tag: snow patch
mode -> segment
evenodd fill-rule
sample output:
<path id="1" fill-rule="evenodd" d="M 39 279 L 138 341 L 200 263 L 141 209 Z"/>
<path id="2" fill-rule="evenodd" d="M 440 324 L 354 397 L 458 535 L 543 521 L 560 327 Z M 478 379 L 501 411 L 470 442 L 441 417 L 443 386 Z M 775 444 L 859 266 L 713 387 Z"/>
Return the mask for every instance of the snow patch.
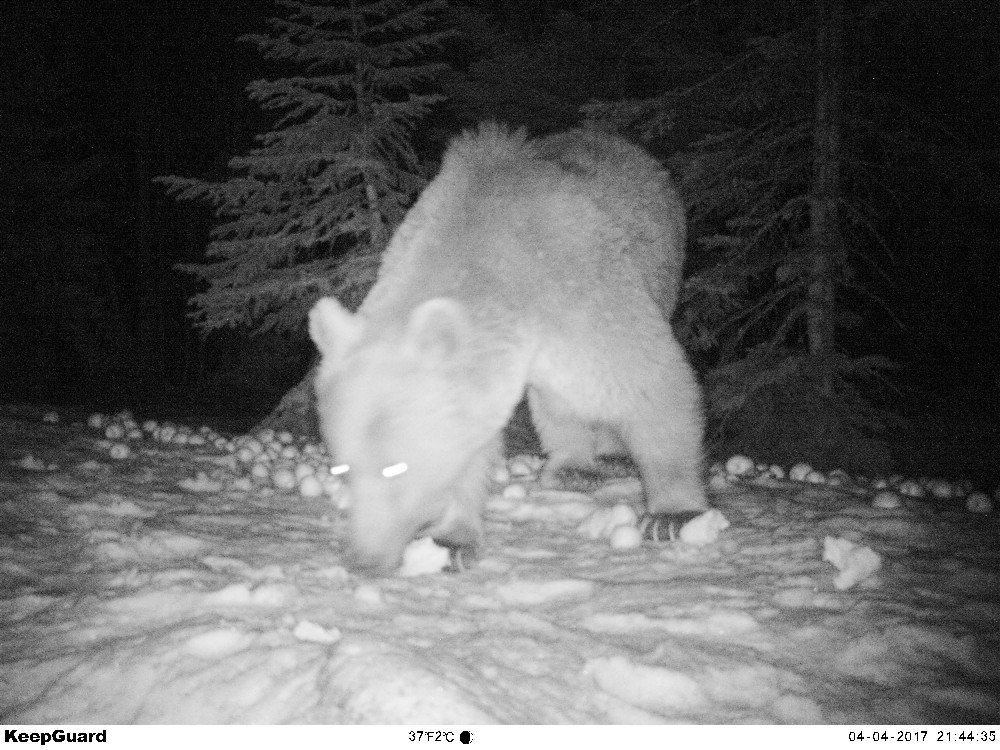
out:
<path id="1" fill-rule="evenodd" d="M 184 652 L 203 659 L 219 659 L 228 657 L 249 647 L 253 640 L 252 636 L 237 629 L 230 628 L 213 630 L 191 637 L 182 647 Z"/>
<path id="2" fill-rule="evenodd" d="M 205 596 L 206 604 L 213 605 L 229 606 L 240 605 L 246 605 L 250 603 L 251 599 L 251 591 L 247 585 L 242 583 L 231 585 Z"/>
<path id="3" fill-rule="evenodd" d="M 826 722 L 821 709 L 815 701 L 803 696 L 789 694 L 780 696 L 771 707 L 776 721 L 786 724 L 818 725 Z"/>
<path id="4" fill-rule="evenodd" d="M 113 500 L 109 503 L 87 501 L 76 503 L 72 506 L 72 512 L 77 515 L 85 515 L 102 513 L 122 518 L 147 518 L 154 517 L 154 513 L 144 510 L 132 501 L 117 501 Z"/>
<path id="5" fill-rule="evenodd" d="M 343 723 L 388 724 L 406 724 L 422 726 L 472 724 L 497 724 L 497 718 L 473 703 L 465 691 L 411 656 L 382 649 L 375 645 L 362 645 L 351 643 L 344 646 L 324 671 L 327 683 L 321 686 L 344 712 Z"/>
<path id="6" fill-rule="evenodd" d="M 845 539 L 827 536 L 824 541 L 824 547 L 823 560 L 830 562 L 840 571 L 834 580 L 834 586 L 839 590 L 845 590 L 870 577 L 881 567 L 881 557 L 875 552 L 869 548 L 857 545 Z"/>
<path id="7" fill-rule="evenodd" d="M 34 471 L 53 471 L 58 469 L 57 465 L 53 463 L 48 463 L 29 454 L 18 460 L 10 461 L 11 465 L 27 470 Z"/>
<path id="8" fill-rule="evenodd" d="M 979 491 L 970 494 L 966 499 L 965 504 L 966 508 L 969 512 L 983 514 L 992 512 L 993 508 L 993 503 L 986 493 Z"/>
<path id="9" fill-rule="evenodd" d="M 402 563 L 397 574 L 402 577 L 412 577 L 440 572 L 449 565 L 450 555 L 448 548 L 437 545 L 431 537 L 422 537 L 409 543 L 404 550 Z"/>
<path id="10" fill-rule="evenodd" d="M 520 521 L 529 521 L 543 523 L 555 522 L 553 523 L 577 522 L 588 515 L 592 509 L 592 505 L 585 505 L 573 502 L 550 504 L 536 504 L 527 502 L 511 509 L 507 515 L 511 520 Z"/>
<path id="11" fill-rule="evenodd" d="M 284 607 L 296 598 L 296 590 L 293 586 L 284 584 L 266 584 L 257 587 L 251 593 L 250 600 L 250 604 L 257 606 L 273 608 Z"/>
<path id="12" fill-rule="evenodd" d="M 330 644 L 339 641 L 342 637 L 341 631 L 335 627 L 326 628 L 313 622 L 306 620 L 302 620 L 297 623 L 293 631 L 293 635 L 300 641 L 311 642 L 321 644 Z"/>
<path id="13" fill-rule="evenodd" d="M 595 587 L 594 583 L 590 581 L 570 579 L 546 581 L 520 581 L 500 586 L 496 589 L 496 595 L 504 603 L 515 606 L 531 606 L 569 599 L 580 599 L 589 598 L 593 593 Z"/>
<path id="14" fill-rule="evenodd" d="M 598 723 L 995 723 L 1000 711 L 996 688 L 1000 662 L 996 639 L 998 568 L 994 523 L 969 514 L 962 500 L 973 487 L 922 478 L 916 483 L 940 501 L 925 513 L 898 490 L 903 476 L 885 482 L 915 514 L 871 508 L 876 482 L 859 479 L 852 490 L 796 485 L 775 475 L 763 489 L 752 477 L 769 469 L 756 463 L 750 477 L 732 478 L 715 499 L 739 528 L 721 545 L 671 544 L 632 555 L 615 553 L 575 532 L 603 504 L 578 493 L 506 491 L 502 506 L 488 506 L 485 556 L 464 575 L 359 581 L 343 567 L 348 524 L 327 502 L 302 502 L 273 488 L 270 472 L 287 461 L 297 482 L 314 475 L 341 485 L 306 446 L 261 441 L 259 461 L 240 462 L 233 454 L 251 442 L 206 436 L 209 445 L 196 447 L 198 434 L 175 426 L 155 427 L 163 446 L 129 444 L 141 460 L 113 463 L 104 434 L 80 440 L 83 425 L 43 426 L 36 417 L 29 425 L 0 422 L 0 435 L 16 440 L 3 460 L 39 454 L 68 468 L 41 478 L 15 469 L 0 478 L 0 602 L 0 699 L 8 723 L 442 723 L 565 724 Z M 880 539 L 894 557 L 892 584 L 873 597 L 828 585 L 820 547 L 823 536 Z M 639 483 L 629 479 L 618 494 L 596 491 L 606 505 L 640 506 Z M 521 505 L 539 522 L 513 524 L 505 514 Z M 854 577 L 862 570 L 850 549 L 841 551 Z M 833 470 L 826 481 L 852 483 Z M 249 475 L 258 464 L 266 484 Z M 94 460 L 78 463 L 88 445 Z"/>
<path id="15" fill-rule="evenodd" d="M 722 531 L 731 525 L 718 509 L 712 509 L 685 523 L 679 533 L 679 537 L 682 542 L 697 546 L 704 546 L 715 542 Z"/>
<path id="16" fill-rule="evenodd" d="M 311 498 L 318 497 L 324 493 L 324 487 L 320 480 L 312 473 L 301 478 L 299 482 L 299 492 L 302 497 L 307 498 Z"/>
<path id="17" fill-rule="evenodd" d="M 890 490 L 882 490 L 877 492 L 873 499 L 872 504 L 874 508 L 890 510 L 901 507 L 902 501 L 898 494 Z"/>
<path id="18" fill-rule="evenodd" d="M 643 614 L 598 613 L 585 617 L 581 622 L 582 627 L 593 632 L 609 632 L 624 633 L 654 629 L 677 635 L 712 636 L 728 636 L 747 633 L 759 629 L 759 624 L 753 616 L 740 610 L 707 612 L 702 616 L 674 617 L 650 617 Z"/>
<path id="19" fill-rule="evenodd" d="M 364 583 L 357 586 L 353 593 L 354 599 L 360 603 L 371 606 L 382 606 L 384 603 L 384 598 L 381 590 L 377 585 Z"/>
<path id="20" fill-rule="evenodd" d="M 593 632 L 606 633 L 629 632 L 666 627 L 663 620 L 659 618 L 653 618 L 641 613 L 598 613 L 584 618 L 579 624 L 584 628 Z"/>
<path id="21" fill-rule="evenodd" d="M 619 504 L 612 507 L 600 507 L 593 511 L 579 526 L 577 532 L 591 539 L 608 539 L 613 531 L 620 526 L 636 526 L 639 518 L 632 508 L 623 504 Z"/>
<path id="22" fill-rule="evenodd" d="M 735 476 L 749 476 L 754 473 L 756 467 L 753 461 L 744 455 L 738 454 L 729 458 L 725 465 L 725 471 L 729 474 Z"/>
<path id="23" fill-rule="evenodd" d="M 611 548 L 615 550 L 622 550 L 638 548 L 641 544 L 642 540 L 642 536 L 639 530 L 635 526 L 627 525 L 621 525 L 614 528 L 609 535 L 609 543 Z"/>
<path id="24" fill-rule="evenodd" d="M 578 522 L 590 515 L 594 508 L 594 501 L 589 495 L 577 492 L 532 488 L 528 494 L 527 499 L 510 510 L 508 515 L 512 520 L 523 521 L 550 522 Z"/>
<path id="25" fill-rule="evenodd" d="M 153 557 L 166 559 L 195 556 L 207 546 L 205 541 L 184 534 L 155 530 L 148 532 L 140 537 L 128 537 L 117 535 L 112 539 L 97 544 L 93 549 L 95 556 L 110 561 L 118 562 L 148 560 Z"/>
<path id="26" fill-rule="evenodd" d="M 708 700 L 697 681 L 683 673 L 661 667 L 656 667 L 634 663 L 622 656 L 590 659 L 584 667 L 584 674 L 591 677 L 597 686 L 606 692 L 642 709 L 663 714 L 703 709 L 707 707 Z"/>
<path id="27" fill-rule="evenodd" d="M 211 479 L 203 472 L 198 472 L 194 478 L 186 478 L 179 481 L 177 485 L 183 489 L 195 492 L 208 493 L 217 493 L 222 491 L 223 485 L 221 482 Z"/>
<path id="28" fill-rule="evenodd" d="M 518 483 L 506 485 L 502 492 L 502 498 L 509 500 L 524 500 L 527 496 L 527 490 L 524 484 Z"/>
<path id="29" fill-rule="evenodd" d="M 773 597 L 773 601 L 776 606 L 787 608 L 804 608 L 816 606 L 817 593 L 814 589 L 803 587 L 794 587 L 777 592 Z"/>

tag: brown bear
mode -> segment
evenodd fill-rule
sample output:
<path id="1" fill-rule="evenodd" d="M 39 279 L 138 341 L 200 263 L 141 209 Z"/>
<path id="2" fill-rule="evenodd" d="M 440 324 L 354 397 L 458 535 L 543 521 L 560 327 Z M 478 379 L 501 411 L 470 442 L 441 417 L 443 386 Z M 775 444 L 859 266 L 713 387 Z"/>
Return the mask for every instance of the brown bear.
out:
<path id="1" fill-rule="evenodd" d="M 690 517 L 708 509 L 701 479 L 702 410 L 697 382 L 668 322 L 678 296 L 685 245 L 685 214 L 669 174 L 644 150 L 612 134 L 581 129 L 535 140 L 487 123 L 451 142 L 438 175 L 429 183 L 389 243 L 377 281 L 356 315 L 331 298 L 320 299 L 310 313 L 309 331 L 322 356 L 315 383 L 321 428 L 332 456 L 346 467 L 351 500 L 350 535 L 355 565 L 374 572 L 391 573 L 411 539 L 425 534 L 453 548 L 475 549 L 482 535 L 481 508 L 503 427 L 526 391 L 538 435 L 550 456 L 547 475 L 565 468 L 592 468 L 598 451 L 614 446 L 633 461 L 639 472 L 650 517 Z"/>

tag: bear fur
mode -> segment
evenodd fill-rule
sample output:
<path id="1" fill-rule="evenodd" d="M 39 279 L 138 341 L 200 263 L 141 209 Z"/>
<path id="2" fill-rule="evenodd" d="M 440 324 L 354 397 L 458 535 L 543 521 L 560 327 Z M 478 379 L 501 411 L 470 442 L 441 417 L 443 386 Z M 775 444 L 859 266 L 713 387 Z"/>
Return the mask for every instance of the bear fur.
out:
<path id="1" fill-rule="evenodd" d="M 322 356 L 315 383 L 321 429 L 334 460 L 349 466 L 350 536 L 356 566 L 385 574 L 397 567 L 406 544 L 424 533 L 449 546 L 475 549 L 482 537 L 481 509 L 503 427 L 526 391 L 537 434 L 550 457 L 547 472 L 593 466 L 596 456 L 611 449 L 628 456 L 638 468 L 650 516 L 697 514 L 707 509 L 701 475 L 702 409 L 697 381 L 668 323 L 679 293 L 685 245 L 685 212 L 668 173 L 646 152 L 615 135 L 582 129 L 535 140 L 489 123 L 456 138 L 445 153 L 440 173 L 429 183 L 390 241 L 376 283 L 356 315 L 331 298 L 320 299 L 310 313 L 309 331 Z"/>

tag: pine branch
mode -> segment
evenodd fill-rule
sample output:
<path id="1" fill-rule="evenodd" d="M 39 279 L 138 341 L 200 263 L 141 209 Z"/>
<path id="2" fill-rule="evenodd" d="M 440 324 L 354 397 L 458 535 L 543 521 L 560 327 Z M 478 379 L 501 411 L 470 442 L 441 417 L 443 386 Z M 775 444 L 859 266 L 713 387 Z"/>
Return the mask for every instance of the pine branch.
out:
<path id="1" fill-rule="evenodd" d="M 387 0 L 343 6 L 290 1 L 278 3 L 287 15 L 268 21 L 269 32 L 241 37 L 267 59 L 283 61 L 300 69 L 296 75 L 251 81 L 246 90 L 250 99 L 276 116 L 272 127 L 257 137 L 257 147 L 230 160 L 231 178 L 218 183 L 174 176 L 160 179 L 177 199 L 211 202 L 219 219 L 206 250 L 206 263 L 178 266 L 208 283 L 208 289 L 192 297 L 193 317 L 204 331 L 236 324 L 258 330 L 301 328 L 309 304 L 323 293 L 345 294 L 356 301 L 373 280 L 386 228 L 398 223 L 429 172 L 413 149 L 411 138 L 417 123 L 444 97 L 426 89 L 447 67 L 425 58 L 455 31 L 433 26 L 445 5 L 443 0 L 415 3 Z"/>

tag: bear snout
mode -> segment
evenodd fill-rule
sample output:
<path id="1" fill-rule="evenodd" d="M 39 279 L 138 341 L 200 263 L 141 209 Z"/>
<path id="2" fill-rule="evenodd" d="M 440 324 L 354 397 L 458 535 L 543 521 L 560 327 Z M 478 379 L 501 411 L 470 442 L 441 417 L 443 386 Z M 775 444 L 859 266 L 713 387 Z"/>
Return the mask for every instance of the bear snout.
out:
<path id="1" fill-rule="evenodd" d="M 400 498 L 379 496 L 375 494 L 358 493 L 353 499 L 350 526 L 350 549 L 347 561 L 350 566 L 359 572 L 376 575 L 391 575 L 400 565 L 405 547 L 413 539 L 420 524 L 408 517 Z"/>

